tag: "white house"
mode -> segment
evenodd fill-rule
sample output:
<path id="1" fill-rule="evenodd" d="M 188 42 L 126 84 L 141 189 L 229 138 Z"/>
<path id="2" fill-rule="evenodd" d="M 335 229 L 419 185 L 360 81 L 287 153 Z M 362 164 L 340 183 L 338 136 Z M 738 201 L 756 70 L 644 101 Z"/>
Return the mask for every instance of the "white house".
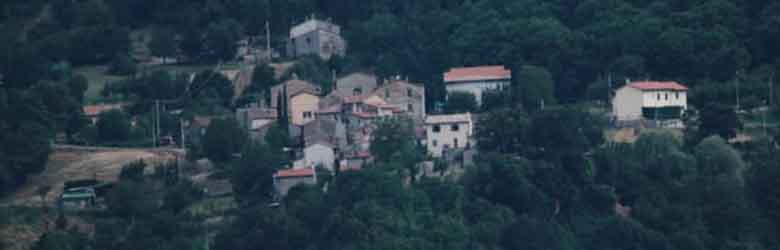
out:
<path id="1" fill-rule="evenodd" d="M 306 166 L 321 166 L 329 170 L 333 171 L 334 164 L 335 158 L 335 146 L 323 140 L 318 140 L 306 146 L 304 150 L 304 161 Z"/>
<path id="2" fill-rule="evenodd" d="M 621 122 L 625 121 L 648 120 L 654 120 L 658 121 L 669 120 L 679 120 L 684 112 L 687 108 L 687 87 L 676 82 L 641 81 L 643 82 L 633 82 L 626 85 L 617 90 L 612 101 L 613 111 L 613 115 L 616 121 Z"/>
<path id="3" fill-rule="evenodd" d="M 500 89 L 509 87 L 511 80 L 511 70 L 507 69 L 503 66 L 480 66 L 474 67 L 453 68 L 444 74 L 443 78 L 446 85 L 447 94 L 454 92 L 466 92 L 474 95 L 478 104 L 481 105 L 483 93 L 487 90 L 496 89 Z"/>
<path id="4" fill-rule="evenodd" d="M 446 149 L 467 148 L 471 146 L 471 137 L 473 134 L 473 121 L 470 112 L 463 114 L 439 115 L 430 115 L 426 117 L 425 126 L 427 137 L 426 143 L 429 153 L 435 157 L 440 157 Z"/>

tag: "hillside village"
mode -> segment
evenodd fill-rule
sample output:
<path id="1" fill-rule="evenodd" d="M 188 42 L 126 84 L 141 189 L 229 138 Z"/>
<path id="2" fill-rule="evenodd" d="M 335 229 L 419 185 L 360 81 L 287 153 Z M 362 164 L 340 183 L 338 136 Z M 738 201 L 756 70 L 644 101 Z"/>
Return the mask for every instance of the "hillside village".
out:
<path id="1" fill-rule="evenodd" d="M 697 3 L 658 3 L 579 1 L 575 3 L 502 0 L 364 3 L 351 1 L 344 8 L 325 1 L 212 1 L 143 3 L 126 0 L 53 1 L 13 1 L 0 4 L 0 36 L 9 41 L 0 51 L 0 112 L 11 119 L 0 120 L 0 249 L 583 249 L 772 249 L 780 245 L 776 237 L 780 223 L 777 181 L 780 177 L 778 110 L 773 39 L 746 38 L 738 31 L 748 19 L 774 38 L 768 10 L 755 17 L 735 13 L 759 11 L 755 6 L 780 9 L 776 4 L 716 0 Z"/>

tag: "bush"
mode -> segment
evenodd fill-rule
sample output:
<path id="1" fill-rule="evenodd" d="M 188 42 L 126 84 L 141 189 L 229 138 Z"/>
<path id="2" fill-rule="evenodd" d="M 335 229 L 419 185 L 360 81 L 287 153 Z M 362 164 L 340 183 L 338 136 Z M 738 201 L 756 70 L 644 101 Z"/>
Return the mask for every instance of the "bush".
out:
<path id="1" fill-rule="evenodd" d="M 126 55 L 117 55 L 111 60 L 109 67 L 109 73 L 116 75 L 129 75 L 137 73 L 137 66 L 133 59 Z"/>

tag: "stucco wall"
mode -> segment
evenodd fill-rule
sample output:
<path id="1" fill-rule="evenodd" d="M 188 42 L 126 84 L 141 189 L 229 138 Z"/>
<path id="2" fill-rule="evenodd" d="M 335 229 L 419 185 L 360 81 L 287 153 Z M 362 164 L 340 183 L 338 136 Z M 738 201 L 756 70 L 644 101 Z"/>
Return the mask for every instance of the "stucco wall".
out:
<path id="1" fill-rule="evenodd" d="M 304 156 L 305 162 L 307 166 L 316 166 L 321 165 L 326 168 L 332 171 L 333 169 L 333 164 L 335 159 L 335 155 L 334 150 L 330 147 L 324 145 L 318 144 L 314 144 L 309 146 L 304 149 Z"/>
<path id="2" fill-rule="evenodd" d="M 619 89 L 616 93 L 612 103 L 613 109 L 613 114 L 617 120 L 622 121 L 638 120 L 641 119 L 642 109 L 643 96 L 641 91 L 630 87 L 624 87 Z"/>
<path id="3" fill-rule="evenodd" d="M 451 83 L 447 83 L 446 88 L 448 94 L 454 92 L 460 91 L 461 92 L 467 92 L 472 93 L 475 97 L 479 106 L 482 102 L 483 91 L 490 89 L 497 89 L 509 86 L 510 82 L 508 81 L 475 81 L 473 82 L 465 82 Z"/>
<path id="4" fill-rule="evenodd" d="M 426 124 L 427 140 L 427 148 L 430 154 L 435 157 L 440 157 L 446 144 L 451 148 L 455 148 L 455 144 L 456 138 L 458 143 L 457 148 L 465 148 L 470 143 L 469 139 L 471 135 L 472 125 L 468 123 L 457 123 L 459 127 L 458 131 L 452 131 L 452 123 L 444 123 L 442 124 Z M 437 125 L 440 127 L 440 131 L 435 133 L 433 129 Z"/>
<path id="5" fill-rule="evenodd" d="M 314 113 L 318 110 L 319 106 L 319 97 L 306 93 L 302 93 L 292 97 L 289 101 L 290 103 L 290 116 L 292 119 L 292 123 L 296 125 L 303 125 L 315 119 Z M 304 112 L 311 112 L 312 114 L 309 118 L 304 118 Z"/>
<path id="6" fill-rule="evenodd" d="M 643 107 L 660 107 L 677 106 L 681 106 L 687 109 L 687 96 L 686 92 L 680 91 L 662 91 L 644 91 L 644 96 Z"/>

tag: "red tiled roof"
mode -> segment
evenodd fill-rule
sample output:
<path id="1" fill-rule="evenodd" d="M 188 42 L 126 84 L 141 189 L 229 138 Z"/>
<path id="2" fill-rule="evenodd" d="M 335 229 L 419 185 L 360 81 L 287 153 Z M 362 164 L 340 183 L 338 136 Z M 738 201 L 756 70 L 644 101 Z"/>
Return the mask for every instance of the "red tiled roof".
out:
<path id="1" fill-rule="evenodd" d="M 630 87 L 642 90 L 672 90 L 685 91 L 689 89 L 687 87 L 676 82 L 670 81 L 665 82 L 655 81 L 643 81 L 641 82 L 633 82 L 628 85 Z"/>
<path id="2" fill-rule="evenodd" d="M 273 176 L 280 178 L 301 177 L 307 177 L 314 176 L 315 172 L 316 171 L 312 168 L 302 168 L 298 169 L 286 169 L 277 171 L 277 173 Z"/>
<path id="3" fill-rule="evenodd" d="M 476 81 L 479 80 L 488 80 L 511 79 L 511 70 L 506 69 L 504 66 L 478 66 L 476 67 L 471 67 L 453 68 L 444 74 L 444 82 Z"/>
<path id="4" fill-rule="evenodd" d="M 355 96 L 348 96 L 343 98 L 343 102 L 346 103 L 357 103 L 361 102 L 369 96 L 365 95 L 357 95 Z"/>
<path id="5" fill-rule="evenodd" d="M 98 105 L 88 105 L 83 107 L 83 110 L 86 116 L 96 116 L 103 112 L 109 111 L 110 110 L 121 109 L 123 105 L 121 104 L 102 104 Z"/>

